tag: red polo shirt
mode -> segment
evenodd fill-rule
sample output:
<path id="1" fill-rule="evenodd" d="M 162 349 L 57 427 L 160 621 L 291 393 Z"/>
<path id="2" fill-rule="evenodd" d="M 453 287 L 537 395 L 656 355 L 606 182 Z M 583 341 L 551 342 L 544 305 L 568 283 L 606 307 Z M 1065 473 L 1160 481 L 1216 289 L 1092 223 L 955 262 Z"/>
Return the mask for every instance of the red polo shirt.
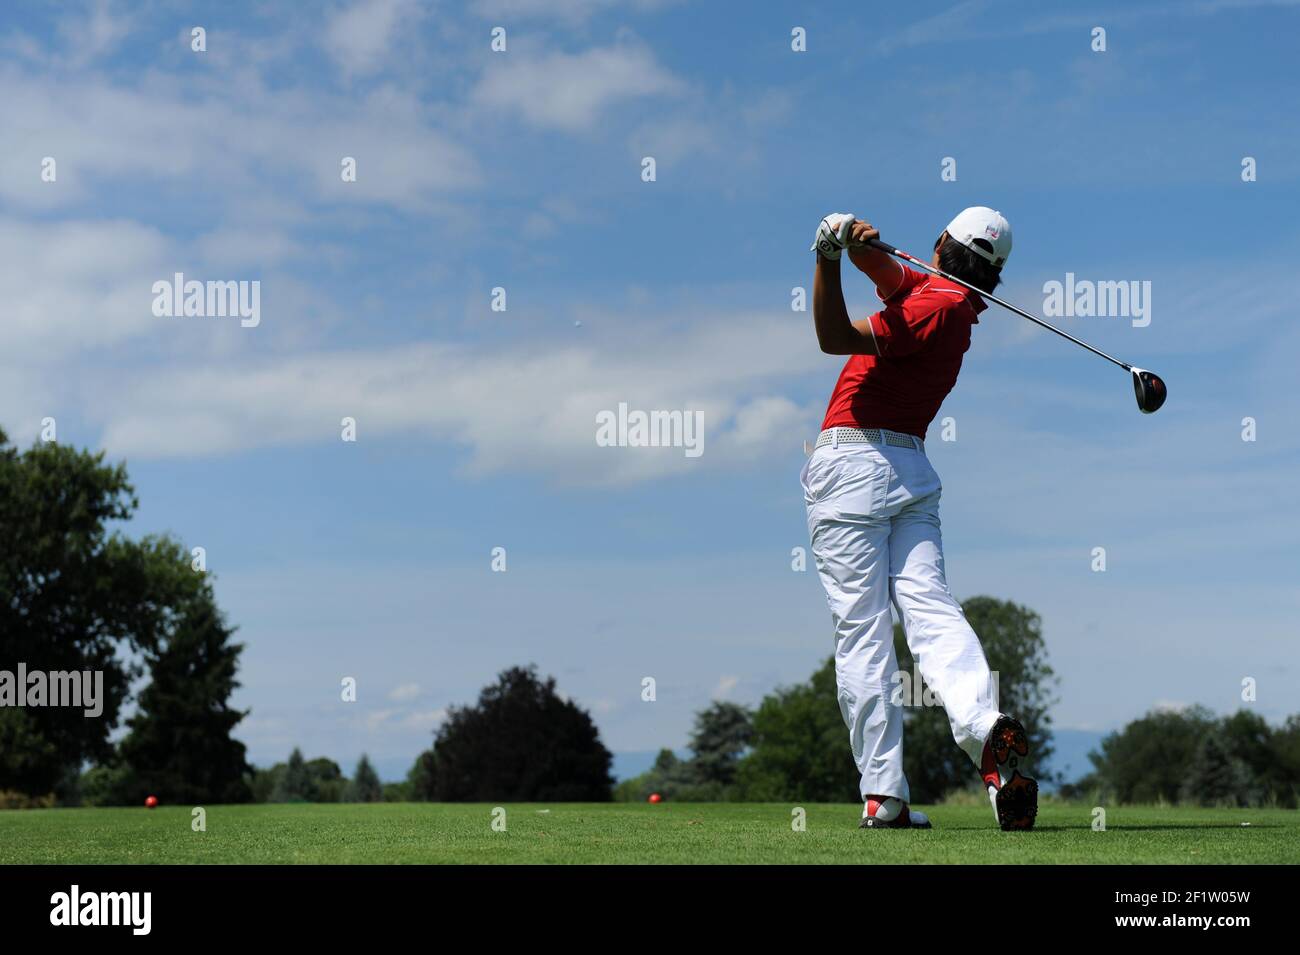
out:
<path id="1" fill-rule="evenodd" d="M 830 400 L 822 427 L 882 428 L 923 437 L 946 396 L 955 385 L 965 352 L 970 348 L 972 324 L 978 323 L 977 314 L 987 307 L 979 296 L 952 282 L 899 265 L 902 279 L 895 290 L 876 289 L 886 307 L 868 319 L 880 355 L 852 355 L 846 362 Z"/>

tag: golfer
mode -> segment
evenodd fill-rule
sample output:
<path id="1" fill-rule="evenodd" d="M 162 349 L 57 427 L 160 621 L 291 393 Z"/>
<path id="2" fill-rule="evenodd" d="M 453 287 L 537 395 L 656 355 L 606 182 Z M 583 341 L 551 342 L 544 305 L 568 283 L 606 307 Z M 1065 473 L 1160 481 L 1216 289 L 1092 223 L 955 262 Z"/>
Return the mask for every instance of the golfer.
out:
<path id="1" fill-rule="evenodd" d="M 839 213 L 826 216 L 817 231 L 813 310 L 818 343 L 826 354 L 849 355 L 831 397 L 819 437 L 801 475 L 813 552 L 834 621 L 838 699 L 861 780 L 864 828 L 930 828 L 924 813 L 908 809 L 909 789 L 903 769 L 903 713 L 889 603 L 895 606 L 923 680 L 943 702 L 955 740 L 980 771 L 1002 829 L 1031 829 L 1037 809 L 1037 784 L 1021 772 L 1029 746 L 1021 723 L 1000 712 L 984 651 L 946 583 L 938 509 L 942 484 L 926 455 L 924 441 L 929 426 L 956 381 L 984 300 L 956 283 L 910 269 L 866 243 L 880 234 L 870 223 Z M 1011 226 L 1001 214 L 984 206 L 961 211 L 935 242 L 932 265 L 992 293 L 1012 247 Z M 841 254 L 847 250 L 851 262 L 873 282 L 884 309 L 855 322 L 847 312 L 841 284 Z"/>

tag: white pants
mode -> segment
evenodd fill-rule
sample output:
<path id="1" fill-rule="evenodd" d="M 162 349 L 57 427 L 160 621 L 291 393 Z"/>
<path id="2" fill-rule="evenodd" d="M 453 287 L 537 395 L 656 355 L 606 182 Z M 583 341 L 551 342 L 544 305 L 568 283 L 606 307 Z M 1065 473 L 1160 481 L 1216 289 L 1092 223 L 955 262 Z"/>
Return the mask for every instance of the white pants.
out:
<path id="1" fill-rule="evenodd" d="M 815 448 L 802 473 L 812 548 L 834 621 L 838 699 L 861 778 L 861 794 L 910 798 L 902 760 L 903 707 L 913 699 L 900 688 L 889 602 L 896 607 L 921 677 L 946 708 L 954 739 L 978 767 L 984 741 L 998 717 L 996 691 L 981 645 L 946 583 L 938 509 L 942 483 L 922 450 L 882 444 L 855 443 Z"/>

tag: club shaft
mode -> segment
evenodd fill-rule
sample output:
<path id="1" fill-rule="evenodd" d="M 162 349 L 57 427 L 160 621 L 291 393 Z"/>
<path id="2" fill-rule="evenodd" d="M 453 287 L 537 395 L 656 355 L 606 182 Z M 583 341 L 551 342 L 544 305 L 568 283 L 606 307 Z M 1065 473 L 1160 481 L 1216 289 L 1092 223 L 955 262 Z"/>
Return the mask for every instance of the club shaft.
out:
<path id="1" fill-rule="evenodd" d="M 1132 366 L 1071 335 L 1046 321 L 967 282 L 929 264 L 882 241 L 873 239 L 868 243 L 873 247 L 902 259 L 931 273 L 960 285 L 976 293 L 985 299 L 990 300 L 1042 327 L 1047 329 L 1128 371 L 1132 371 Z"/>

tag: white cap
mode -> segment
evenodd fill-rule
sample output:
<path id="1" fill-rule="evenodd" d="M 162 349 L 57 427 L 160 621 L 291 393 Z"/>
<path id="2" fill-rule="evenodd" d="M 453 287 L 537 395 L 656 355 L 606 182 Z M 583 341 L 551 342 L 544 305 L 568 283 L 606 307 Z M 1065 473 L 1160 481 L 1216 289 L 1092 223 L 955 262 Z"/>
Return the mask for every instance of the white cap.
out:
<path id="1" fill-rule="evenodd" d="M 1000 268 L 1005 264 L 1012 247 L 1012 234 L 1010 224 L 1002 214 L 987 207 L 977 206 L 967 208 L 958 214 L 945 229 L 950 237 Z M 976 238 L 991 246 L 992 252 L 976 243 Z"/>

